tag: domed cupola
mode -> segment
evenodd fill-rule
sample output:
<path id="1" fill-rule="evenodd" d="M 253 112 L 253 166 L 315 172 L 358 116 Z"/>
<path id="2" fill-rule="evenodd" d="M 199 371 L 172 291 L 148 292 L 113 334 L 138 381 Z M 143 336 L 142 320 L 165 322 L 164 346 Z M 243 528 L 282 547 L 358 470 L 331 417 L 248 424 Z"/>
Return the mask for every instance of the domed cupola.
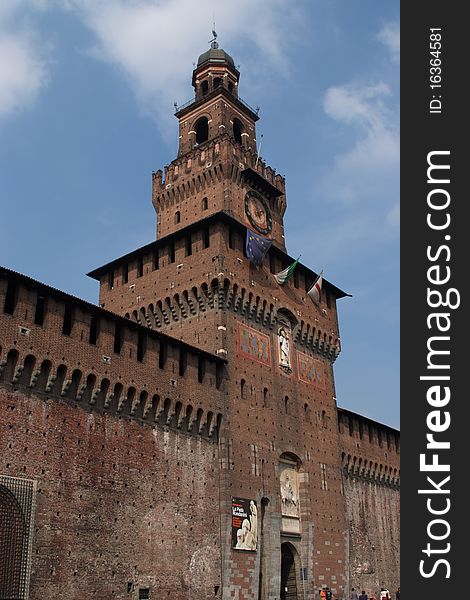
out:
<path id="1" fill-rule="evenodd" d="M 203 98 L 215 90 L 222 87 L 227 90 L 236 97 L 238 97 L 238 83 L 240 74 L 235 65 L 233 58 L 221 48 L 216 40 L 217 34 L 213 31 L 213 38 L 210 49 L 199 56 L 196 68 L 193 70 L 192 84 L 195 90 L 196 100 Z"/>

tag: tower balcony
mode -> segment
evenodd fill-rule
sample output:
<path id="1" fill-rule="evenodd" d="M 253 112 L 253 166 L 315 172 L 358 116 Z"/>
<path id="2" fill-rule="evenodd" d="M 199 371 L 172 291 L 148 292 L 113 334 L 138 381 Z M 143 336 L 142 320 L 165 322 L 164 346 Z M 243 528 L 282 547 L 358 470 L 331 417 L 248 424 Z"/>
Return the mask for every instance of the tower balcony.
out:
<path id="1" fill-rule="evenodd" d="M 239 97 L 235 96 L 228 90 L 225 87 L 221 86 L 199 98 L 193 98 L 182 105 L 178 106 L 175 115 L 179 119 L 189 112 L 202 105 L 209 100 L 211 100 L 220 94 L 233 103 L 245 112 L 248 112 L 248 116 L 252 118 L 255 121 L 259 120 L 258 113 L 259 109 L 254 109 L 246 102 Z"/>

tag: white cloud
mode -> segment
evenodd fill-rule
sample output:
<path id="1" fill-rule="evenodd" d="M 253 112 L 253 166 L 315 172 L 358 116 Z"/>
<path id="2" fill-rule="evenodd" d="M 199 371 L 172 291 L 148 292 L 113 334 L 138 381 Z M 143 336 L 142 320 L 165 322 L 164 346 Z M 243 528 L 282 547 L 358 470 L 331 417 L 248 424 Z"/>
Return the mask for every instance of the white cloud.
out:
<path id="1" fill-rule="evenodd" d="M 326 193 L 330 197 L 348 204 L 369 201 L 380 202 L 387 199 L 387 195 L 391 185 L 398 183 L 399 145 L 398 123 L 395 113 L 387 107 L 384 101 L 391 93 L 389 87 L 382 82 L 365 86 L 351 85 L 333 87 L 327 90 L 324 100 L 324 110 L 329 116 L 343 125 L 354 127 L 359 133 L 352 148 L 336 156 L 333 167 L 325 177 L 323 182 Z"/>
<path id="2" fill-rule="evenodd" d="M 384 44 L 390 53 L 392 61 L 398 63 L 400 59 L 400 33 L 399 24 L 396 22 L 392 22 L 385 24 L 376 36 L 377 40 Z"/>
<path id="3" fill-rule="evenodd" d="M 0 118 L 11 114 L 30 106 L 36 99 L 40 90 L 45 84 L 48 78 L 44 50 L 33 30 L 28 26 L 21 25 L 17 27 L 15 22 L 19 12 L 24 3 L 19 0 L 6 0 L 0 4 Z"/>
<path id="4" fill-rule="evenodd" d="M 236 3 L 229 1 L 200 0 L 196 3 L 185 0 L 104 0 L 100 2 L 93 0 L 68 0 L 64 5 L 75 12 L 97 37 L 97 46 L 92 50 L 93 55 L 116 65 L 128 79 L 139 101 L 141 108 L 159 119 L 168 119 L 169 110 L 175 100 L 181 104 L 191 97 L 190 76 L 193 61 L 208 47 L 214 11 L 220 45 L 229 52 L 232 44 L 243 50 L 235 58 L 236 64 L 245 60 L 257 60 L 253 56 L 254 48 L 266 75 L 274 68 L 283 73 L 287 73 L 287 62 L 285 52 L 289 39 L 289 25 L 299 21 L 298 10 L 292 10 L 288 0 L 240 0 Z M 259 27 L 259 20 L 246 18 L 252 13 L 263 14 L 263 26 Z"/>

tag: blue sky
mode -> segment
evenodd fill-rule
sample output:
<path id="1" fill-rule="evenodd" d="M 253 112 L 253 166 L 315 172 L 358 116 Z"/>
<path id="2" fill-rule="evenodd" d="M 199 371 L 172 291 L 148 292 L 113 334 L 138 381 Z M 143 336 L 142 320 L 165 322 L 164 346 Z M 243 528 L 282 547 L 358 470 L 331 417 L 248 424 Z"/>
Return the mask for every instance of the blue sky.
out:
<path id="1" fill-rule="evenodd" d="M 230 1 L 149 0 L 1 0 L 0 11 L 0 263 L 90 301 L 98 301 L 97 283 L 84 273 L 155 239 L 155 217 L 151 202 L 151 173 L 176 158 L 177 125 L 172 102 L 184 103 L 192 97 L 191 74 L 196 57 L 208 48 L 214 12 L 220 45 L 233 56 L 241 72 L 240 96 L 251 105 L 259 107 L 258 140 L 263 133 L 261 156 L 286 178 L 288 208 L 285 219 L 288 251 L 316 271 L 324 268 L 326 278 L 353 295 L 338 302 L 342 352 L 335 365 L 337 404 L 393 426 L 399 423 L 399 1 L 356 0 L 246 0 Z"/>

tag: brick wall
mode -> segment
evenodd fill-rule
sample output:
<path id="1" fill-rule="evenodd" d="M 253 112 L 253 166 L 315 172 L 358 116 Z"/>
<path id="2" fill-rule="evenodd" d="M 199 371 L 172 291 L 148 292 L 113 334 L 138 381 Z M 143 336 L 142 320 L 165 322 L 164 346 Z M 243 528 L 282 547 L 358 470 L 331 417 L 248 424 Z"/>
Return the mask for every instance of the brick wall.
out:
<path id="1" fill-rule="evenodd" d="M 357 589 L 365 589 L 367 593 L 376 592 L 384 584 L 393 594 L 399 586 L 400 506 L 399 486 L 400 482 L 400 448 L 398 431 L 342 409 L 339 413 L 339 425 L 341 433 L 343 472 L 349 535 L 349 574 L 351 586 Z"/>

